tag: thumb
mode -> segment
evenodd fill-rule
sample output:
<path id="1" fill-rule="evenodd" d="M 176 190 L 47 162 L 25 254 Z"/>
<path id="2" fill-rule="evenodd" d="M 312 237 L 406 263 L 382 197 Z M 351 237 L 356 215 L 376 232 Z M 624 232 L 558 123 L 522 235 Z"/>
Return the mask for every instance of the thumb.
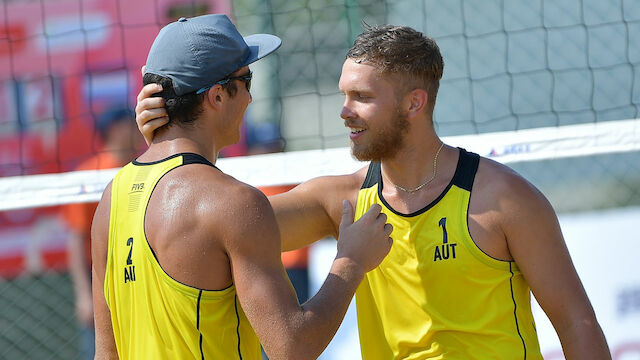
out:
<path id="1" fill-rule="evenodd" d="M 141 67 L 141 72 L 142 76 L 144 76 L 146 71 L 146 64 Z"/>
<path id="2" fill-rule="evenodd" d="M 340 226 L 341 229 L 345 227 L 346 226 L 353 224 L 354 217 L 353 210 L 351 203 L 347 200 L 343 200 L 343 208 L 341 221 Z"/>

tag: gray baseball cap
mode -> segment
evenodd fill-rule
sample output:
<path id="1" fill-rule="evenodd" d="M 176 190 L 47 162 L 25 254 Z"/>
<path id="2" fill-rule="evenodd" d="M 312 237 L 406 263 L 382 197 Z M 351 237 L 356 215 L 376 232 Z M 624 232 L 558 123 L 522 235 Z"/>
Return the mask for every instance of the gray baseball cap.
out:
<path id="1" fill-rule="evenodd" d="M 243 37 L 225 14 L 211 14 L 190 18 L 182 18 L 162 28 L 154 41 L 149 52 L 146 63 L 146 72 L 167 77 L 172 79 L 175 93 L 179 96 L 202 89 L 224 78 L 238 69 L 248 65 L 264 57 L 279 48 L 282 40 L 276 36 L 267 34 L 257 34 Z"/>

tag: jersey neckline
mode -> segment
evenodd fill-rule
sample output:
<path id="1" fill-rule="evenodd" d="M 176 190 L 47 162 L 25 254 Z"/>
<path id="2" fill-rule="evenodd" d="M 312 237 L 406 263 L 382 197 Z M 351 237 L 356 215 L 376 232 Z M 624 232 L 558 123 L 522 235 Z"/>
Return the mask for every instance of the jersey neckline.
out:
<path id="1" fill-rule="evenodd" d="M 470 154 L 464 149 L 458 147 L 459 151 L 459 154 L 454 174 L 442 192 L 432 201 L 423 207 L 411 213 L 407 214 L 400 212 L 395 209 L 387 202 L 382 193 L 383 187 L 383 181 L 381 173 L 381 167 L 379 162 L 377 168 L 378 185 L 377 194 L 382 203 L 393 213 L 399 216 L 408 218 L 417 216 L 425 212 L 437 204 L 446 195 L 462 174 L 462 169 L 465 157 Z"/>
<path id="2" fill-rule="evenodd" d="M 200 163 L 212 166 L 212 167 L 217 168 L 217 167 L 203 156 L 199 154 L 190 152 L 180 152 L 182 153 L 177 153 L 169 156 L 165 158 L 159 160 L 148 162 L 142 162 L 137 160 L 137 158 L 132 161 L 132 164 L 138 166 L 145 166 L 152 165 L 164 162 L 179 156 L 183 156 L 185 159 L 190 161 L 185 161 L 185 163 Z"/>

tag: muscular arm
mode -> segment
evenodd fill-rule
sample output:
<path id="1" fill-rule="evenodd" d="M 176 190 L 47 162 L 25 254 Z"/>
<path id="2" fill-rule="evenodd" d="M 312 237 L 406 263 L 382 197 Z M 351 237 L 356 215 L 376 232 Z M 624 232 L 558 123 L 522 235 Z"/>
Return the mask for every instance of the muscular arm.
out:
<path id="1" fill-rule="evenodd" d="M 110 312 L 105 300 L 104 289 L 104 282 L 107 258 L 108 240 L 110 210 L 111 190 L 111 182 L 104 192 L 95 214 L 91 232 L 92 238 L 92 274 L 93 278 L 92 287 L 94 310 L 95 338 L 95 360 L 110 359 L 118 359 L 111 321 Z"/>
<path id="2" fill-rule="evenodd" d="M 551 321 L 559 337 L 567 359 L 610 359 L 610 353 L 603 333 L 597 321 L 595 314 L 575 269 L 564 241 L 556 215 L 548 201 L 538 190 L 515 174 L 507 174 L 504 195 L 500 197 L 500 207 L 504 219 L 501 225 L 505 235 L 510 252 L 531 288 L 538 302 Z"/>
<path id="3" fill-rule="evenodd" d="M 329 275 L 318 293 L 303 305 L 299 305 L 280 260 L 280 238 L 273 211 L 264 196 L 256 191 L 247 198 L 237 201 L 249 205 L 233 217 L 237 219 L 251 219 L 235 225 L 227 234 L 227 250 L 232 266 L 232 272 L 239 299 L 245 312 L 265 349 L 271 359 L 314 359 L 321 353 L 335 333 L 345 313 L 351 299 L 365 272 L 375 267 L 389 251 L 391 243 L 388 238 L 391 229 L 389 225 L 385 226 L 386 217 L 379 214 L 380 208 L 373 209 L 355 224 L 349 224 L 349 219 L 353 220 L 353 211 L 350 206 L 345 209 L 338 247 L 338 254 L 332 265 Z"/>
<path id="4" fill-rule="evenodd" d="M 282 250 L 287 251 L 301 248 L 328 236 L 338 238 L 340 217 L 342 212 L 341 203 L 343 199 L 347 199 L 350 203 L 355 204 L 357 192 L 362 180 L 362 174 L 359 172 L 351 175 L 339 176 L 329 176 L 312 179 L 301 184 L 287 192 L 269 197 L 270 202 L 273 208 L 281 234 L 282 244 Z"/>

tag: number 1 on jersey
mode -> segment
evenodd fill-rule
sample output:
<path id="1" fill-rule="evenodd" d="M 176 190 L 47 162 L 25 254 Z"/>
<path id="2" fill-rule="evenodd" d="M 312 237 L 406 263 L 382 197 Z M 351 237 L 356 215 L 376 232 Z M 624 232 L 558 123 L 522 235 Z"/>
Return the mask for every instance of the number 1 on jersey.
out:
<path id="1" fill-rule="evenodd" d="M 449 243 L 448 232 L 447 234 L 446 224 L 447 218 L 443 217 L 438 221 L 438 226 L 442 228 L 442 245 L 436 245 L 434 252 L 434 262 L 443 260 L 454 259 L 456 258 L 456 254 L 455 249 L 458 243 Z"/>
<path id="2" fill-rule="evenodd" d="M 442 227 L 443 233 L 443 244 L 447 244 L 448 242 L 448 237 L 446 227 L 446 217 L 442 217 L 439 222 L 439 226 Z"/>

